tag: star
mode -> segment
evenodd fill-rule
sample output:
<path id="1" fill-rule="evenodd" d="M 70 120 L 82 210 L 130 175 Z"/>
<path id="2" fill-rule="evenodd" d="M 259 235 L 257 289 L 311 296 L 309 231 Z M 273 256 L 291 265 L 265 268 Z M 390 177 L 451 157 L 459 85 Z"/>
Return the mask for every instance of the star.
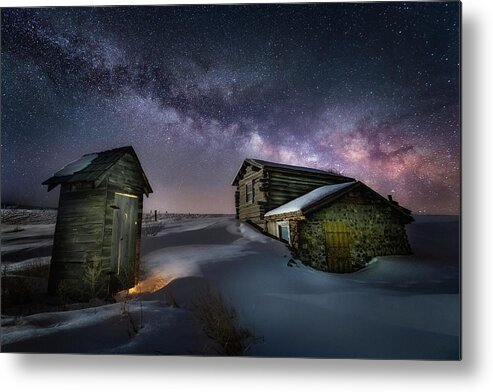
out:
<path id="1" fill-rule="evenodd" d="M 234 212 L 234 189 L 229 185 L 243 159 L 249 157 L 338 171 L 363 181 L 384 195 L 392 192 L 399 203 L 412 210 L 438 214 L 458 213 L 460 204 L 459 3 L 341 3 L 117 7 L 11 8 L 2 10 L 2 201 L 20 204 L 57 206 L 57 192 L 47 193 L 40 183 L 66 164 L 84 154 L 132 144 L 155 191 L 143 208 L 182 212 Z"/>

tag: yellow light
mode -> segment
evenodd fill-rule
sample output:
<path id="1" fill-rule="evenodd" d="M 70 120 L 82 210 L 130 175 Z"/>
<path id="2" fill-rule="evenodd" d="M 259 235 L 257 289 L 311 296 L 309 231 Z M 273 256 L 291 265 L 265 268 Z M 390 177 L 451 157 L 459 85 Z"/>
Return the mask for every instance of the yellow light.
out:
<path id="1" fill-rule="evenodd" d="M 161 289 L 167 285 L 172 279 L 173 281 L 173 276 L 154 276 L 146 279 L 140 282 L 136 285 L 128 290 L 128 294 L 137 294 L 152 293 L 157 291 Z"/>
<path id="2" fill-rule="evenodd" d="M 115 192 L 116 195 L 119 195 L 132 198 L 137 198 L 139 197 L 135 195 L 127 194 L 123 193 Z"/>

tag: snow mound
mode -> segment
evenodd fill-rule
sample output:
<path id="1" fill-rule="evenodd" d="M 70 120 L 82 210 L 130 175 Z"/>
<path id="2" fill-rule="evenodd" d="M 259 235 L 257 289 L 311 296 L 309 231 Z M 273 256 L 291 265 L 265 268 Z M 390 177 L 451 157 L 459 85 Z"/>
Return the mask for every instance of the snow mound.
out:
<path id="1" fill-rule="evenodd" d="M 249 225 L 244 223 L 241 223 L 238 230 L 242 237 L 248 240 L 254 242 L 265 243 L 270 239 L 267 236 L 255 229 Z M 230 232 L 234 228 L 229 228 Z"/>

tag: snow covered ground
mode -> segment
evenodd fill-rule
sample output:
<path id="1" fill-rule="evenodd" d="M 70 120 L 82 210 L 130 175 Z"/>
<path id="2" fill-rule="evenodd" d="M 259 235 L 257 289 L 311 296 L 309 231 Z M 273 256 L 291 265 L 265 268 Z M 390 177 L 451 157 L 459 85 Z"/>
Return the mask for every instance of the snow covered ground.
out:
<path id="1" fill-rule="evenodd" d="M 2 265 L 19 269 L 13 265 L 31 259 L 43 258 L 44 261 L 51 256 L 55 224 L 32 224 L 28 225 L 2 225 L 1 234 L 1 238 L 2 242 L 1 247 Z"/>
<path id="2" fill-rule="evenodd" d="M 128 301 L 80 310 L 36 314 L 20 318 L 2 317 L 2 351 L 166 354 L 213 354 L 210 340 L 202 333 L 200 324 L 191 312 L 192 304 L 206 284 L 219 290 L 225 300 L 235 308 L 241 325 L 250 329 L 262 339 L 250 348 L 246 355 L 357 358 L 458 359 L 460 350 L 459 226 L 457 217 L 419 217 L 407 229 L 415 254 L 411 256 L 380 257 L 366 269 L 350 274 L 330 274 L 314 270 L 298 262 L 288 266 L 291 254 L 284 244 L 263 235 L 230 217 L 195 217 L 166 222 L 162 232 L 142 240 L 142 260 L 147 276 Z M 170 307 L 170 295 L 179 307 Z M 25 232 L 16 232 L 19 237 L 31 232 L 31 228 Z M 23 239 L 32 246 L 28 236 Z"/>

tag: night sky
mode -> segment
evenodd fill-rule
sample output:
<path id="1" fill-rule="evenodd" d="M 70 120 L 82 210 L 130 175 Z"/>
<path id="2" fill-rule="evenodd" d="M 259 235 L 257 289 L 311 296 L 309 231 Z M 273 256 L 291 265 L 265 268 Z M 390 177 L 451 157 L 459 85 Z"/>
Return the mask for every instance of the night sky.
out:
<path id="1" fill-rule="evenodd" d="M 143 208 L 174 212 L 234 212 L 234 189 L 230 184 L 243 159 L 249 157 L 333 170 L 358 178 L 382 194 L 393 194 L 395 199 L 415 213 L 454 214 L 459 212 L 460 172 L 460 79 L 459 49 L 460 3 L 370 3 L 224 6 L 3 9 L 1 37 L 2 119 L 2 202 L 47 206 L 57 206 L 58 188 L 48 193 L 41 183 L 66 164 L 84 154 L 133 144 L 154 190 Z"/>

